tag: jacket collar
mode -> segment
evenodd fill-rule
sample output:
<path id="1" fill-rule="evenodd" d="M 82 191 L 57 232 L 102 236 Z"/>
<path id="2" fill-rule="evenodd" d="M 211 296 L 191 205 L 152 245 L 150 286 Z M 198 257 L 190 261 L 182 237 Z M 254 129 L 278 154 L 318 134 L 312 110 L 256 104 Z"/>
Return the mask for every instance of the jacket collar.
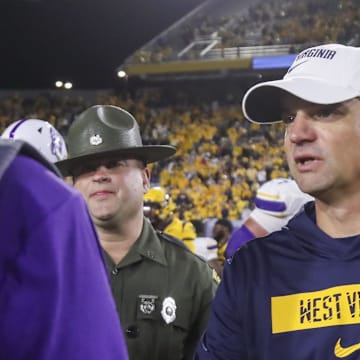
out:
<path id="1" fill-rule="evenodd" d="M 167 267 L 168 263 L 165 256 L 165 254 L 159 238 L 156 232 L 150 223 L 148 219 L 144 218 L 142 231 L 139 237 L 133 245 L 125 257 L 121 260 L 119 264 L 115 264 L 109 255 L 104 251 L 106 263 L 108 268 L 111 269 L 114 265 L 118 268 L 122 268 L 138 262 L 144 259 L 156 262 Z"/>

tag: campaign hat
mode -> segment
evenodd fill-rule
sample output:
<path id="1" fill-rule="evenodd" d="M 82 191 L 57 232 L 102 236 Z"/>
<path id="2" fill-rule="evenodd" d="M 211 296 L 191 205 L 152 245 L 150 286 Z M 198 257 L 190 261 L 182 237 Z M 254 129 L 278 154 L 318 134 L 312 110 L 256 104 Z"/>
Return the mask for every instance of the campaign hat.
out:
<path id="1" fill-rule="evenodd" d="M 139 127 L 135 118 L 127 111 L 119 107 L 110 105 L 96 105 L 87 109 L 78 116 L 71 125 L 67 134 L 68 158 L 65 160 L 57 162 L 56 165 L 64 176 L 71 176 L 72 170 L 93 159 L 110 158 L 133 158 L 141 160 L 145 163 L 151 163 L 166 159 L 175 154 L 176 148 L 169 145 L 143 145 Z"/>

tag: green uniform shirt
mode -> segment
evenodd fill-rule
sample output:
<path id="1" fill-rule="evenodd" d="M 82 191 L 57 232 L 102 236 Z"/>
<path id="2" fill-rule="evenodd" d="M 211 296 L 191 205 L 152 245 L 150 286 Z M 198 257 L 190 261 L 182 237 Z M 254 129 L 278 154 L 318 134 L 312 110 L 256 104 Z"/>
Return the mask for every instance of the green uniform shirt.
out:
<path id="1" fill-rule="evenodd" d="M 182 243 L 158 235 L 147 220 L 145 220 L 142 233 L 127 255 L 116 265 L 105 252 L 106 265 L 110 273 L 112 290 L 127 342 L 130 360 L 163 360 L 192 359 L 194 350 L 206 326 L 211 303 L 216 289 L 216 283 L 213 277 L 212 269 L 202 260 L 186 249 Z"/>

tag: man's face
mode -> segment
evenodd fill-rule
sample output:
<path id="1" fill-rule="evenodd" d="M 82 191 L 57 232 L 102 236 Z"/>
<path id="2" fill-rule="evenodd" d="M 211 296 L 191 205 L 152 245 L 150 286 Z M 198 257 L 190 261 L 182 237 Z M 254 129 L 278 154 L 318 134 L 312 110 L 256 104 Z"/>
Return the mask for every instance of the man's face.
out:
<path id="1" fill-rule="evenodd" d="M 333 105 L 320 105 L 307 102 L 289 95 L 284 102 L 283 120 L 287 125 L 285 137 L 285 149 L 290 170 L 302 191 L 306 192 L 322 200 L 328 200 L 335 199 L 346 194 L 352 195 L 360 190 L 360 101 L 356 99 Z"/>
<path id="2" fill-rule="evenodd" d="M 213 230 L 213 238 L 220 244 L 224 243 L 223 242 L 228 240 L 228 235 L 229 233 L 226 227 L 220 224 L 215 224 Z"/>
<path id="3" fill-rule="evenodd" d="M 95 161 L 90 161 L 84 164 L 84 167 L 73 170 L 75 188 L 81 192 L 86 202 L 92 218 L 96 226 L 103 227 L 123 222 L 133 218 L 138 214 L 143 212 L 143 196 L 150 186 L 150 175 L 148 170 L 141 161 L 133 159 L 123 159 L 119 160 L 115 159 L 98 159 Z"/>

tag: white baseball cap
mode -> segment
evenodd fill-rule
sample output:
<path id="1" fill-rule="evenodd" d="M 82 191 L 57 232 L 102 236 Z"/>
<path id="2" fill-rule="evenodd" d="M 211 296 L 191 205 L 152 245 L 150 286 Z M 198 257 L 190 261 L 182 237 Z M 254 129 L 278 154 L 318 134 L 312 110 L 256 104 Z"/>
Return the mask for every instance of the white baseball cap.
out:
<path id="1" fill-rule="evenodd" d="M 250 215 L 254 220 L 270 233 L 281 228 L 283 226 L 300 210 L 305 203 L 314 200 L 311 196 L 302 192 L 299 188 L 294 180 L 285 178 L 276 178 L 265 183 L 258 189 L 255 200 L 255 208 Z"/>
<path id="2" fill-rule="evenodd" d="M 360 48 L 335 44 L 327 44 L 306 49 L 297 55 L 293 63 L 282 80 L 271 81 L 260 83 L 250 88 L 246 93 L 243 99 L 242 104 L 243 113 L 248 120 L 255 123 L 272 123 L 281 121 L 281 98 L 285 93 L 289 93 L 306 101 L 318 104 L 330 104 L 339 103 L 360 96 Z"/>

